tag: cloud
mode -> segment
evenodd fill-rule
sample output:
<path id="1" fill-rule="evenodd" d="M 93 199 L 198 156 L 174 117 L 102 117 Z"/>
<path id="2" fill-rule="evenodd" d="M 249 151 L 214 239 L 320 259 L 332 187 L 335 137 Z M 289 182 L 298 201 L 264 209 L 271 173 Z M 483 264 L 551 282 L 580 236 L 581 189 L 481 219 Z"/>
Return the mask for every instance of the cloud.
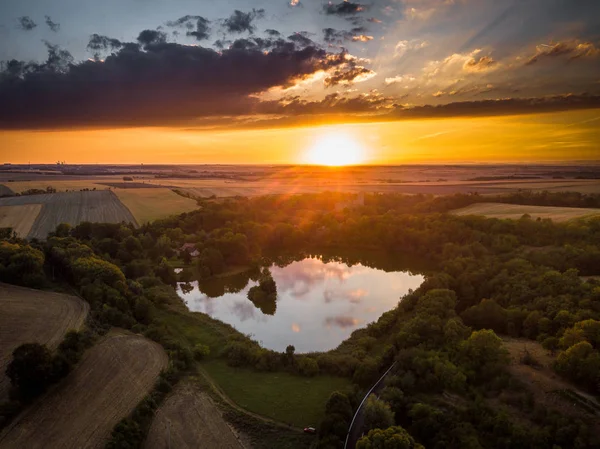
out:
<path id="1" fill-rule="evenodd" d="M 302 47 L 306 47 L 311 45 L 315 45 L 315 43 L 307 36 L 311 35 L 309 33 L 305 31 L 300 31 L 302 32 L 297 32 L 289 36 L 288 37 L 289 40 L 296 43 L 302 48 Z"/>
<path id="2" fill-rule="evenodd" d="M 357 65 L 349 65 L 347 64 L 336 70 L 329 76 L 325 78 L 324 83 L 326 87 L 330 87 L 342 84 L 352 84 L 356 82 L 366 81 L 377 74 L 373 71 L 365 67 Z"/>
<path id="3" fill-rule="evenodd" d="M 417 80 L 414 76 L 410 75 L 396 75 L 398 76 L 385 78 L 385 84 L 387 85 L 403 83 L 412 83 Z"/>
<path id="4" fill-rule="evenodd" d="M 198 41 L 206 39 L 210 36 L 210 21 L 202 16 L 194 15 L 186 15 L 174 21 L 167 22 L 167 27 L 186 28 L 187 30 L 186 35 L 188 36 L 195 37 Z"/>
<path id="5" fill-rule="evenodd" d="M 340 3 L 334 3 L 330 2 L 323 7 L 326 14 L 331 15 L 345 16 L 357 14 L 358 13 L 364 11 L 365 7 L 364 5 L 358 3 L 354 3 L 350 1 L 344 1 Z"/>
<path id="6" fill-rule="evenodd" d="M 344 316 L 340 315 L 342 316 L 328 317 L 324 320 L 327 327 L 335 326 L 343 329 L 355 327 L 361 322 L 359 320 L 350 316 Z"/>
<path id="7" fill-rule="evenodd" d="M 252 9 L 252 11 L 246 13 L 238 10 L 234 11 L 231 16 L 223 21 L 223 26 L 228 32 L 237 34 L 245 32 L 252 34 L 256 28 L 253 22 L 264 17 L 265 13 L 265 9 Z"/>
<path id="8" fill-rule="evenodd" d="M 570 42 L 561 42 L 551 45 L 545 45 L 545 44 L 537 46 L 535 54 L 528 59 L 525 65 L 532 65 L 544 59 L 551 59 L 563 57 L 567 57 L 569 60 L 573 60 L 583 58 L 592 58 L 600 56 L 600 49 L 590 42 L 568 41 Z"/>
<path id="9" fill-rule="evenodd" d="M 45 22 L 49 29 L 54 32 L 58 32 L 60 29 L 60 24 L 52 21 L 51 17 L 47 15 L 45 17 Z"/>
<path id="10" fill-rule="evenodd" d="M 402 40 L 397 43 L 394 50 L 394 57 L 402 57 L 407 53 L 411 51 L 419 50 L 425 48 L 429 46 L 429 42 L 424 40 L 412 39 L 414 40 Z"/>
<path id="11" fill-rule="evenodd" d="M 463 67 L 466 71 L 478 72 L 487 71 L 494 67 L 497 63 L 492 57 L 489 56 L 483 56 L 479 58 L 472 58 L 466 61 Z"/>
<path id="12" fill-rule="evenodd" d="M 356 35 L 352 37 L 352 41 L 354 41 L 367 42 L 373 40 L 373 36 L 361 34 L 360 35 Z"/>
<path id="13" fill-rule="evenodd" d="M 276 104 L 264 104 L 252 96 L 276 87 L 288 87 L 319 72 L 333 73 L 329 85 L 351 81 L 368 73 L 368 69 L 361 68 L 346 52 L 332 53 L 313 45 L 299 49 L 296 43 L 281 39 L 257 41 L 243 40 L 235 41 L 230 48 L 219 51 L 207 48 L 165 42 L 165 33 L 154 30 L 143 30 L 137 39 L 143 46 L 132 43 L 124 43 L 99 35 L 92 35 L 90 42 L 93 50 L 110 48 L 116 50 L 103 61 L 85 61 L 74 64 L 70 53 L 48 43 L 48 60 L 40 64 L 17 63 L 8 65 L 0 75 L 0 129 L 24 129 L 101 126 L 126 126 L 183 123 L 190 123 L 202 117 L 249 115 L 267 109 L 281 108 Z M 265 45 L 271 46 L 271 50 L 264 50 Z"/>
<path id="14" fill-rule="evenodd" d="M 278 37 L 282 35 L 281 34 L 279 31 L 272 29 L 266 29 L 265 32 L 267 34 L 270 36 L 274 37 Z"/>
<path id="15" fill-rule="evenodd" d="M 18 23 L 20 28 L 24 30 L 28 31 L 32 30 L 37 27 L 37 24 L 28 16 L 23 16 L 18 18 Z"/>
<path id="16" fill-rule="evenodd" d="M 329 44 L 333 44 L 342 45 L 345 41 L 363 42 L 367 42 L 373 39 L 373 36 L 362 34 L 366 31 L 366 28 L 358 26 L 349 31 L 345 30 L 337 30 L 333 28 L 323 28 L 323 40 Z"/>
<path id="17" fill-rule="evenodd" d="M 160 31 L 147 29 L 142 31 L 138 36 L 137 41 L 144 46 L 148 46 L 154 44 L 161 44 L 166 42 L 166 37 L 167 37 L 166 33 Z"/>
<path id="18" fill-rule="evenodd" d="M 412 106 L 414 107 L 398 106 L 389 114 L 387 118 L 421 118 L 493 116 L 553 112 L 580 109 L 595 109 L 600 108 L 600 96 L 567 94 L 563 95 L 534 98 L 514 98 L 460 102 L 438 105 Z"/>
<path id="19" fill-rule="evenodd" d="M 105 50 L 116 50 L 122 47 L 123 43 L 117 39 L 111 38 L 93 33 L 90 37 L 87 47 L 87 49 L 96 51 Z"/>

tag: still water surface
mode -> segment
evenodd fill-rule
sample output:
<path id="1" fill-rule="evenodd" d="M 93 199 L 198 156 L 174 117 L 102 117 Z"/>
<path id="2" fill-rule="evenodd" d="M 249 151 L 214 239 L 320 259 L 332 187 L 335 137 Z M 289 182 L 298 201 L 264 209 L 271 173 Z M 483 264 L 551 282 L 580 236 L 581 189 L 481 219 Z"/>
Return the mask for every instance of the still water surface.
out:
<path id="1" fill-rule="evenodd" d="M 355 330 L 377 319 L 385 312 L 396 306 L 400 298 L 411 289 L 415 289 L 423 282 L 423 276 L 402 272 L 387 272 L 358 264 L 351 266 L 341 262 L 324 262 L 314 256 L 282 267 L 274 265 L 269 268 L 277 285 L 277 301 L 270 304 L 255 304 L 247 298 L 247 291 L 258 283 L 244 274 L 203 283 L 179 284 L 178 293 L 190 310 L 202 312 L 231 325 L 244 334 L 249 334 L 264 347 L 278 351 L 285 351 L 286 345 L 293 344 L 298 352 L 325 351 L 335 348 Z"/>

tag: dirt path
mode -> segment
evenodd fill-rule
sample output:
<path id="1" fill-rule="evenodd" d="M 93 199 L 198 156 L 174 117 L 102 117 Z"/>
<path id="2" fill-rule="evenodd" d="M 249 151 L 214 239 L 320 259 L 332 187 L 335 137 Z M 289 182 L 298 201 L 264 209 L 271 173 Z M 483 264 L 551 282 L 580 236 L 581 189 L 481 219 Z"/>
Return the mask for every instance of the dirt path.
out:
<path id="1" fill-rule="evenodd" d="M 132 411 L 142 398 L 151 390 L 160 371 L 167 366 L 168 357 L 160 345 L 137 335 L 118 333 L 112 333 L 88 351 L 73 372 L 58 385 L 37 401 L 0 434 L 0 449 L 99 449 L 104 447 L 115 425 Z"/>
<path id="2" fill-rule="evenodd" d="M 145 449 L 166 449 L 170 448 L 189 449 L 201 447 L 207 449 L 237 449 L 244 448 L 237 435 L 224 419 L 220 411 L 207 394 L 202 392 L 199 388 L 190 383 L 185 382 L 177 387 L 157 411 L 144 446 Z"/>
<path id="3" fill-rule="evenodd" d="M 266 417 L 243 408 L 238 405 L 226 395 L 203 368 L 199 366 L 198 370 L 200 374 L 218 396 L 228 405 L 234 409 L 261 421 L 283 428 L 300 432 L 304 432 L 302 428 L 295 427 Z"/>
<path id="4" fill-rule="evenodd" d="M 12 357 L 13 350 L 21 344 L 36 342 L 47 345 L 51 349 L 57 347 L 68 330 L 81 328 L 89 310 L 89 304 L 74 296 L 26 288 L 0 283 L 0 402 L 6 399 L 10 385 L 10 381 L 5 375 L 5 370 Z"/>

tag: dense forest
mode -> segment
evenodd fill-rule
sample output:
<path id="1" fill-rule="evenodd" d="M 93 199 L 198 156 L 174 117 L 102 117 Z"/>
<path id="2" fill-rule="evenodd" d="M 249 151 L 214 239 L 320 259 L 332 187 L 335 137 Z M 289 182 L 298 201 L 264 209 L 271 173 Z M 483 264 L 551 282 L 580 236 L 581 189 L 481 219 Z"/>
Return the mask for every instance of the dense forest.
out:
<path id="1" fill-rule="evenodd" d="M 21 241 L 9 229 L 2 232 L 0 244 L 0 280 L 38 288 L 62 288 L 76 293 L 91 304 L 91 328 L 98 336 L 113 326 L 129 329 L 163 344 L 172 361 L 154 393 L 115 429 L 110 447 L 140 447 L 153 411 L 178 379 L 209 353 L 225 359 L 231 366 L 245 366 L 260 371 L 285 371 L 304 376 L 331 374 L 351 378 L 356 388 L 351 392 L 335 392 L 329 399 L 314 447 L 319 448 L 342 448 L 354 412 L 366 390 L 395 362 L 394 368 L 380 393 L 365 404 L 364 436 L 358 442 L 357 448 L 600 448 L 600 428 L 593 416 L 566 412 L 540 403 L 521 381 L 508 370 L 509 357 L 500 337 L 524 338 L 537 342 L 557 356 L 553 367 L 557 375 L 591 395 L 600 396 L 600 282 L 592 277 L 600 274 L 600 218 L 557 224 L 549 220 L 504 220 L 453 216 L 447 211 L 483 200 L 475 194 L 441 197 L 367 194 L 364 206 L 337 210 L 336 205 L 349 197 L 343 194 L 326 193 L 312 195 L 200 200 L 198 210 L 135 228 L 129 225 L 83 223 L 75 227 L 62 224 L 44 241 Z M 181 302 L 173 287 L 178 283 L 209 279 L 243 266 L 247 273 L 227 288 L 240 291 L 249 277 L 260 282 L 248 296 L 264 313 L 274 313 L 277 289 L 268 271 L 261 270 L 267 260 L 282 263 L 308 253 L 346 254 L 350 251 L 381 252 L 389 258 L 424 261 L 425 283 L 399 300 L 398 305 L 328 353 L 295 354 L 292 346 L 283 354 L 268 350 L 224 324 L 204 316 L 196 322 L 217 336 L 194 345 L 163 317 L 167 314 L 181 314 Z M 598 196 L 541 193 L 519 194 L 492 200 L 526 204 L 596 207 L 600 204 Z M 67 373 L 94 335 L 71 336 L 60 350 L 69 354 L 41 354 L 56 380 Z M 0 409 L 6 420 L 37 393 L 26 385 L 16 385 L 22 395 Z M 181 247 L 189 243 L 199 254 L 195 257 Z M 340 257 L 351 265 L 352 257 Z"/>

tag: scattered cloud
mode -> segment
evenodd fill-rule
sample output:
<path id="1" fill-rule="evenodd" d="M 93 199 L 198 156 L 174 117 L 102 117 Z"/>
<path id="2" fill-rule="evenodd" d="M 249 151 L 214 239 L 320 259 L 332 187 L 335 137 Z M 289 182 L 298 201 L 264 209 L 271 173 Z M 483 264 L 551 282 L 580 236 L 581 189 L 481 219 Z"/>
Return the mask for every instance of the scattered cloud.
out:
<path id="1" fill-rule="evenodd" d="M 265 9 L 252 9 L 251 11 L 247 12 L 236 10 L 231 14 L 231 16 L 223 21 L 223 27 L 230 33 L 235 33 L 239 34 L 245 32 L 252 34 L 256 28 L 253 22 L 264 17 L 265 13 Z"/>
<path id="2" fill-rule="evenodd" d="M 18 24 L 21 29 L 28 31 L 32 30 L 37 27 L 37 24 L 28 16 L 23 16 L 18 18 Z"/>
<path id="3" fill-rule="evenodd" d="M 90 37 L 87 47 L 87 49 L 95 51 L 108 50 L 116 50 L 122 47 L 123 43 L 117 39 L 111 38 L 93 33 Z"/>
<path id="4" fill-rule="evenodd" d="M 361 34 L 360 35 L 356 35 L 352 37 L 352 41 L 354 41 L 367 42 L 373 40 L 373 36 Z"/>
<path id="5" fill-rule="evenodd" d="M 186 36 L 195 37 L 197 41 L 208 39 L 210 36 L 210 20 L 209 20 L 202 16 L 194 15 L 186 15 L 174 21 L 168 21 L 166 26 L 178 28 L 187 28 Z"/>
<path id="6" fill-rule="evenodd" d="M 301 329 L 300 325 L 293 323 L 291 327 L 291 329 L 294 333 L 298 333 L 302 330 Z"/>
<path id="7" fill-rule="evenodd" d="M 331 327 L 333 326 L 338 327 L 343 329 L 355 327 L 361 322 L 359 320 L 350 316 L 337 316 L 333 317 L 328 317 L 324 320 L 327 327 Z"/>
<path id="8" fill-rule="evenodd" d="M 141 44 L 145 46 L 156 44 L 162 44 L 166 42 L 166 38 L 167 36 L 165 32 L 155 30 L 151 30 L 147 29 L 142 31 L 138 36 L 137 41 Z"/>
<path id="9" fill-rule="evenodd" d="M 561 42 L 549 45 L 544 44 L 536 46 L 536 52 L 527 60 L 526 65 L 531 65 L 545 59 L 551 59 L 564 57 L 573 60 L 583 58 L 592 58 L 600 56 L 600 49 L 591 42 L 569 41 L 571 42 Z"/>
<path id="10" fill-rule="evenodd" d="M 45 22 L 49 29 L 54 32 L 58 32 L 60 29 L 60 24 L 53 21 L 52 20 L 50 16 L 46 15 L 45 18 Z"/>
<path id="11" fill-rule="evenodd" d="M 394 57 L 398 58 L 403 56 L 407 53 L 411 51 L 419 50 L 425 48 L 429 46 L 429 42 L 424 40 L 413 39 L 415 40 L 402 40 L 397 43 L 394 50 Z"/>
<path id="12" fill-rule="evenodd" d="M 339 3 L 334 3 L 330 2 L 323 7 L 326 14 L 329 15 L 347 16 L 356 14 L 365 10 L 365 6 L 358 3 L 354 3 L 350 1 L 343 1 Z"/>

